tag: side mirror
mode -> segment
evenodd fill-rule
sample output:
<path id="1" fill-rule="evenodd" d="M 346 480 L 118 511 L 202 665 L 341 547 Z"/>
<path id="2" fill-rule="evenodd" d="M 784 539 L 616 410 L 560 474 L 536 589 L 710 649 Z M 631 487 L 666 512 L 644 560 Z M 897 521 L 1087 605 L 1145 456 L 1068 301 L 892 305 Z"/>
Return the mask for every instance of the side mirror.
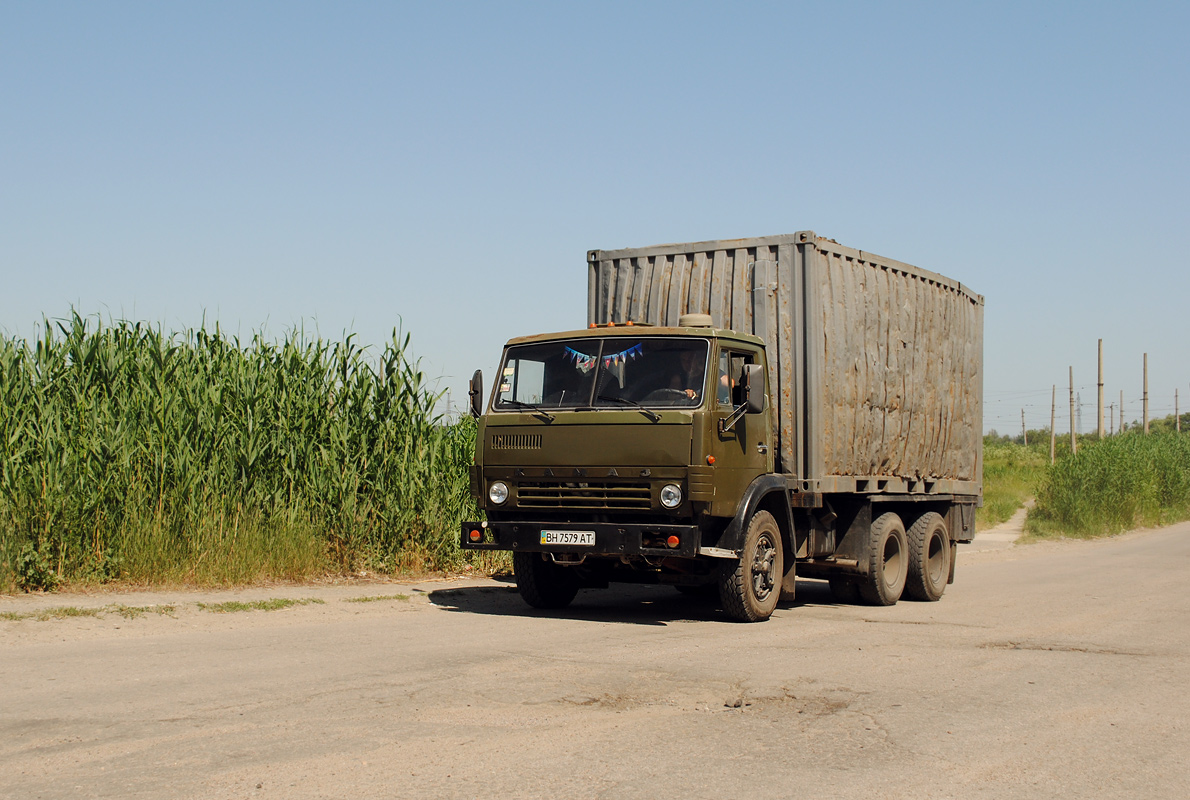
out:
<path id="1" fill-rule="evenodd" d="M 745 403 L 747 407 L 747 413 L 754 414 L 764 411 L 765 397 L 764 389 L 765 387 L 763 366 L 756 364 L 747 364 L 743 366 L 742 382 L 744 387 Z"/>
<path id="2" fill-rule="evenodd" d="M 472 417 L 476 418 L 480 417 L 482 413 L 483 391 L 483 378 L 481 370 L 476 370 L 470 380 L 468 393 L 469 399 L 469 406 Z"/>

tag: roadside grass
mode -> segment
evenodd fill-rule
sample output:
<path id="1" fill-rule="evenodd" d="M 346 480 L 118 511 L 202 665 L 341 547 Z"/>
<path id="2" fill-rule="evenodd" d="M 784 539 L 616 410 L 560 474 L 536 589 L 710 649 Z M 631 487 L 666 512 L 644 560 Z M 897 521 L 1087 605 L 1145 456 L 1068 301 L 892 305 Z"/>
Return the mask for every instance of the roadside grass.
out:
<path id="1" fill-rule="evenodd" d="M 1169 432 L 1142 433 L 1130 432 L 1080 446 L 1077 454 L 1060 459 L 1046 473 L 1038 488 L 1035 507 L 1029 511 L 1025 531 L 1033 538 L 1066 536 L 1084 538 L 1112 535 L 1138 527 L 1164 525 L 1190 518 L 1190 434 Z"/>
<path id="2" fill-rule="evenodd" d="M 105 609 L 128 619 L 132 619 L 140 617 L 146 614 L 155 614 L 163 616 L 173 616 L 176 610 L 175 606 L 171 604 L 164 604 L 144 606 L 129 606 L 122 604 L 108 605 Z"/>
<path id="3" fill-rule="evenodd" d="M 394 594 L 390 595 L 362 596 L 360 597 L 344 598 L 344 602 L 357 603 L 361 603 L 385 601 L 409 601 L 412 597 L 407 594 Z"/>
<path id="4" fill-rule="evenodd" d="M 1048 468 L 1048 443 L 1043 447 L 1036 445 L 1027 446 L 1014 442 L 989 437 L 985 439 L 983 458 L 983 506 L 976 511 L 976 531 L 986 530 L 1007 520 L 1031 498 L 1035 496 L 1036 488 Z"/>
<path id="5" fill-rule="evenodd" d="M 29 619 L 41 621 L 79 617 L 101 617 L 103 609 L 95 608 L 85 608 L 65 606 L 44 609 L 34 612 L 5 612 L 0 615 L 4 619 L 14 621 Z"/>
<path id="6" fill-rule="evenodd" d="M 108 614 L 115 614 L 128 619 L 135 619 L 146 615 L 175 616 L 179 606 L 172 604 L 157 604 L 142 606 L 131 606 L 123 604 L 110 604 L 100 607 L 59 606 L 30 612 L 0 612 L 0 620 L 13 621 L 31 620 L 36 621 L 46 621 L 82 617 L 102 617 Z M 214 613 L 232 613 L 250 611 L 272 611 L 307 605 L 325 605 L 326 601 L 319 598 L 272 598 L 253 601 L 229 601 L 221 603 L 194 603 L 199 609 Z M 343 602 L 358 603 L 388 601 L 408 601 L 412 598 L 408 593 L 344 598 Z"/>
<path id="7" fill-rule="evenodd" d="M 265 611 L 273 611 L 298 606 L 313 604 L 325 604 L 324 600 L 317 598 L 292 599 L 288 598 L 272 598 L 267 600 L 247 601 L 232 601 L 211 604 L 205 603 L 197 603 L 198 607 L 203 610 L 215 613 L 231 613 L 260 610 Z"/>
<path id="8" fill-rule="evenodd" d="M 102 607 L 89 608 L 70 606 L 60 606 L 32 612 L 0 612 L 0 619 L 11 621 L 31 620 L 42 621 L 80 617 L 101 617 L 109 613 L 114 613 L 129 619 L 137 618 L 146 614 L 173 615 L 176 609 L 174 605 L 167 604 L 144 606 L 129 606 L 122 604 L 113 604 Z"/>

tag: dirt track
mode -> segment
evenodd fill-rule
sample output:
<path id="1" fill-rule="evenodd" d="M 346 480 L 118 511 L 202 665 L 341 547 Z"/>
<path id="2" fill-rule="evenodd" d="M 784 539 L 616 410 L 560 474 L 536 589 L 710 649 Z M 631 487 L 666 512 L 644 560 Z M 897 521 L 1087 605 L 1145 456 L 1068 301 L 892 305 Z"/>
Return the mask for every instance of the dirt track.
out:
<path id="1" fill-rule="evenodd" d="M 757 626 L 727 623 L 712 604 L 696 604 L 664 587 L 585 591 L 566 613 L 532 613 L 508 587 L 492 581 L 273 588 L 238 592 L 0 598 L 0 612 L 24 613 L 51 606 L 175 605 L 174 614 L 0 622 L 0 798 L 418 797 L 870 797 L 1169 797 L 1190 797 L 1190 592 L 1190 524 L 1098 542 L 1063 542 L 962 553 L 957 580 L 940 603 L 873 608 L 834 605 L 821 582 L 801 581 L 798 601 Z M 195 603 L 266 597 L 318 598 L 326 602 L 271 612 L 210 613 Z M 345 598 L 400 593 L 411 599 L 349 604 Z"/>

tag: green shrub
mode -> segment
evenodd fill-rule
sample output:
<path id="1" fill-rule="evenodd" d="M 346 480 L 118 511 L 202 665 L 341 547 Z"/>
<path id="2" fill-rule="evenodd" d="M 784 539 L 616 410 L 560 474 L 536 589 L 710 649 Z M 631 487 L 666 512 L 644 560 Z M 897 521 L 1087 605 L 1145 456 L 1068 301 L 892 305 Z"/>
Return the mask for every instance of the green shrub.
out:
<path id="1" fill-rule="evenodd" d="M 1078 536 L 1110 535 L 1140 526 L 1165 524 L 1190 518 L 1190 435 L 1185 434 L 1129 432 L 1080 448 L 1077 454 L 1059 460 L 1049 471 L 1039 487 L 1036 506 L 1031 510 L 1027 528 L 1036 535 L 1063 534 Z"/>
<path id="2" fill-rule="evenodd" d="M 16 577 L 18 587 L 24 591 L 47 591 L 55 589 L 60 582 L 60 578 L 53 565 L 45 553 L 36 549 L 30 544 L 26 543 L 22 547 L 16 561 Z"/>

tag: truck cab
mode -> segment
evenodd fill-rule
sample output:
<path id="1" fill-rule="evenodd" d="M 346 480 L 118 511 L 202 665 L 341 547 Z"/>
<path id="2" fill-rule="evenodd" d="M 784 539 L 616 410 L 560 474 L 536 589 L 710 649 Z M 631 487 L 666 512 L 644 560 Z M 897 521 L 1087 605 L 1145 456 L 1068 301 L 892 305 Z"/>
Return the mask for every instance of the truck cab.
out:
<path id="1" fill-rule="evenodd" d="M 485 407 L 475 404 L 479 425 L 471 486 L 487 520 L 463 523 L 463 548 L 512 550 L 519 591 L 532 606 L 557 608 L 569 603 L 578 588 L 604 586 L 613 581 L 668 583 L 689 591 L 719 587 L 725 565 L 734 573 L 740 556 L 739 532 L 730 530 L 749 487 L 773 473 L 773 428 L 764 345 L 758 337 L 711 327 L 709 315 L 685 315 L 676 327 L 613 325 L 510 340 Z M 790 539 L 792 525 L 781 526 L 772 512 L 759 557 L 740 574 L 742 617 L 767 617 L 778 599 L 784 577 L 781 538 Z"/>

